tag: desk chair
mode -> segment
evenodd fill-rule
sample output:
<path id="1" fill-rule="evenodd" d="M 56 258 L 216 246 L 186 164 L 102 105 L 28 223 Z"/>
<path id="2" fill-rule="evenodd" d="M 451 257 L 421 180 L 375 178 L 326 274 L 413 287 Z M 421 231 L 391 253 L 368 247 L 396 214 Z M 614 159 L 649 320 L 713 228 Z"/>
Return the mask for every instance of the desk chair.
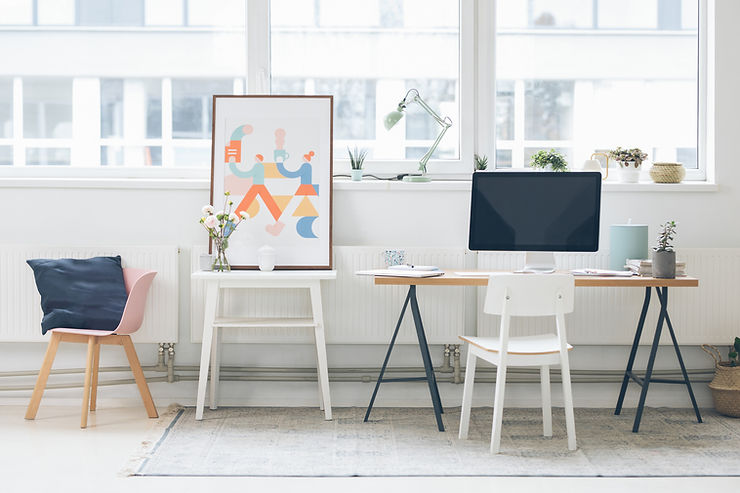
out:
<path id="1" fill-rule="evenodd" d="M 82 407 L 81 428 L 87 428 L 88 411 L 96 411 L 96 405 L 100 345 L 118 345 L 123 346 L 149 418 L 157 418 L 158 414 L 133 344 L 129 335 L 138 330 L 142 324 L 147 294 L 157 272 L 131 268 L 123 268 L 123 274 L 126 291 L 128 295 L 121 320 L 117 328 L 113 331 L 84 329 L 62 328 L 50 329 L 51 337 L 25 417 L 28 421 L 35 419 L 53 362 L 60 342 L 69 342 L 84 343 L 88 345 Z"/>
<path id="2" fill-rule="evenodd" d="M 561 364 L 561 370 L 569 450 L 576 450 L 576 440 L 568 352 L 572 347 L 567 343 L 564 314 L 572 312 L 574 304 L 574 279 L 572 275 L 559 274 L 537 275 L 515 274 L 494 274 L 489 279 L 483 312 L 501 316 L 499 337 L 477 337 L 459 336 L 469 343 L 464 386 L 459 438 L 467 439 L 477 357 L 497 365 L 497 370 L 491 444 L 491 453 L 498 453 L 500 449 L 502 418 L 507 367 L 540 366 L 544 437 L 552 437 L 552 423 L 549 372 L 550 365 Z M 556 334 L 521 337 L 508 337 L 511 316 L 554 316 L 556 320 Z"/>

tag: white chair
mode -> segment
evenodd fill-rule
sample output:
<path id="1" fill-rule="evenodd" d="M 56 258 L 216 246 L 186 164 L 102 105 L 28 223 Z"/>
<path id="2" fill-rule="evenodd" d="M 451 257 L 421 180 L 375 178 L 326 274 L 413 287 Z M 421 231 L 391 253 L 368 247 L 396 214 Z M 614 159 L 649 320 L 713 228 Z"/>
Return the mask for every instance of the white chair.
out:
<path id="1" fill-rule="evenodd" d="M 552 425 L 549 369 L 550 365 L 561 365 L 562 382 L 569 450 L 576 450 L 576 438 L 568 354 L 572 347 L 567 343 L 564 313 L 572 313 L 574 304 L 574 280 L 572 275 L 559 274 L 543 275 L 509 274 L 493 274 L 489 280 L 483 312 L 501 316 L 499 337 L 459 337 L 469 343 L 465 377 L 459 437 L 467 439 L 477 357 L 497 366 L 491 445 L 491 453 L 498 453 L 500 449 L 502 418 L 507 367 L 540 366 L 544 437 L 552 437 Z M 556 334 L 521 337 L 509 337 L 510 317 L 515 316 L 554 316 L 556 321 Z"/>

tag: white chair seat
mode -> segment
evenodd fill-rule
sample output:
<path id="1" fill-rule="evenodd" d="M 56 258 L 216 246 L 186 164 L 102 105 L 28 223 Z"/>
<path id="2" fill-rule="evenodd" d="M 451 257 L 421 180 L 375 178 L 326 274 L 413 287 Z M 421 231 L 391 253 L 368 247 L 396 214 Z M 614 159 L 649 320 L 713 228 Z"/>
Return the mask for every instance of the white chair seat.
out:
<path id="1" fill-rule="evenodd" d="M 554 334 L 518 337 L 511 337 L 508 341 L 508 354 L 519 355 L 554 354 L 560 352 L 560 345 L 558 337 Z M 491 352 L 499 353 L 500 341 L 498 337 L 476 337 L 460 336 L 461 339 L 480 349 Z M 574 347 L 567 343 L 568 350 L 572 350 Z"/>

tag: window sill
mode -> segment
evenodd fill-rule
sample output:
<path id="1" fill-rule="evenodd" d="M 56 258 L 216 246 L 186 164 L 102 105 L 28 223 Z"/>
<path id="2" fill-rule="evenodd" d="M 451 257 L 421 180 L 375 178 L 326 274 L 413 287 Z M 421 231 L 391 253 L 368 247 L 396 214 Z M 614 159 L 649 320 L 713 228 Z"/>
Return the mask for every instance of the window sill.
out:
<path id="1" fill-rule="evenodd" d="M 200 178 L 127 178 L 119 177 L 93 178 L 71 177 L 67 178 L 55 177 L 0 177 L 0 188 L 36 188 L 81 189 L 119 189 L 184 190 L 207 190 L 211 187 L 209 180 Z M 451 180 L 437 179 L 427 183 L 412 183 L 400 181 L 388 181 L 369 179 L 358 182 L 347 179 L 339 178 L 333 180 L 333 190 L 341 191 L 469 191 L 471 187 L 471 180 Z M 719 184 L 702 181 L 689 181 L 677 184 L 659 184 L 650 182 L 630 183 L 622 183 L 609 181 L 603 183 L 603 191 L 607 193 L 638 192 L 715 192 L 719 190 Z"/>

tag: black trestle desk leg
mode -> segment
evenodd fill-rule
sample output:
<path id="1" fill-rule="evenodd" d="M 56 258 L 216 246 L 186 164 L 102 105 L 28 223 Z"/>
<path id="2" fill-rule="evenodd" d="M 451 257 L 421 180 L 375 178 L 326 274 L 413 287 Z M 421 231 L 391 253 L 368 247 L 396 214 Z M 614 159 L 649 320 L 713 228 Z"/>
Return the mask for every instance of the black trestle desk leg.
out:
<path id="1" fill-rule="evenodd" d="M 393 348 L 402 322 L 405 314 L 405 312 L 411 298 L 412 291 L 410 288 L 402 309 L 394 332 L 391 340 L 374 390 L 368 407 L 364 418 L 364 422 L 368 421 L 373 405 L 385 372 Z M 410 287 L 414 289 L 414 286 Z"/>
<path id="2" fill-rule="evenodd" d="M 664 286 L 664 300 L 666 304 L 666 311 L 665 318 L 677 357 L 683 376 L 698 422 L 702 424 L 702 419 L 691 385 L 679 347 L 667 310 L 667 292 L 668 288 Z"/>
<path id="3" fill-rule="evenodd" d="M 424 365 L 431 397 L 439 432 L 445 431 L 441 415 L 443 411 L 437 385 L 431 358 L 423 326 L 416 296 L 416 286 L 411 284 L 409 292 L 411 308 L 420 348 L 422 358 Z"/>
<path id="4" fill-rule="evenodd" d="M 620 415 L 626 393 L 626 390 L 630 379 L 630 375 L 632 371 L 643 329 L 650 302 L 651 294 L 651 288 L 647 286 L 645 294 L 643 305 L 636 331 L 633 343 L 628 361 L 614 414 Z"/>
<path id="5" fill-rule="evenodd" d="M 642 388 L 636 413 L 635 420 L 633 426 L 633 433 L 639 432 L 639 427 L 652 374 L 663 325 L 666 313 L 666 304 L 663 298 L 666 293 L 662 293 L 656 288 L 661 304 L 660 312 L 652 345 L 647 365 L 645 376 L 642 383 Z"/>

